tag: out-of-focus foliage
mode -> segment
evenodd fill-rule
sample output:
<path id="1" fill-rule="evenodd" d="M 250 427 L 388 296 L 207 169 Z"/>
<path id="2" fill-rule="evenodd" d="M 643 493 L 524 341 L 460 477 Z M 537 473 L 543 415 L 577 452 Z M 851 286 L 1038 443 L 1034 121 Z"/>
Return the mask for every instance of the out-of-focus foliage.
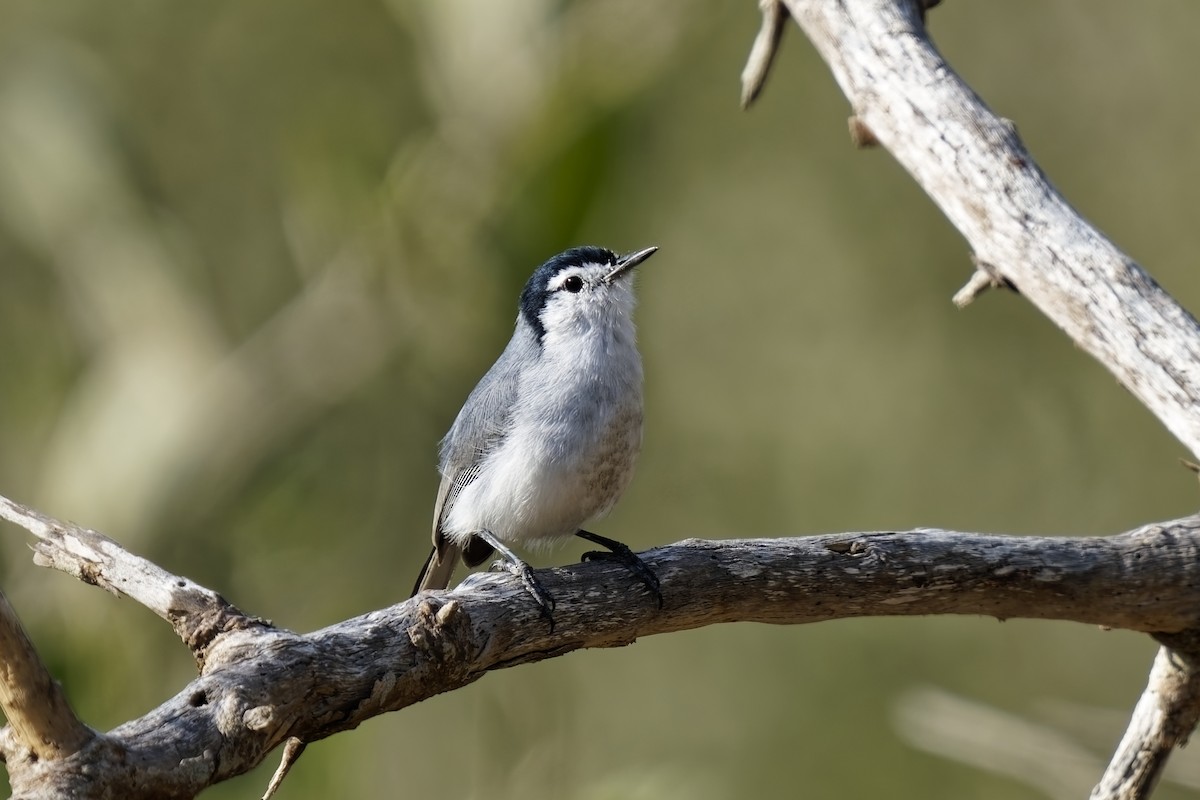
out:
<path id="1" fill-rule="evenodd" d="M 765 95 L 752 113 L 739 112 L 737 77 L 758 21 L 754 2 L 480 0 L 124 2 L 0 0 L 0 493 L 92 526 L 286 627 L 305 631 L 403 599 L 426 551 L 437 439 L 508 336 L 520 284 L 539 261 L 570 244 L 663 248 L 641 277 L 639 319 L 647 372 L 647 436 L 639 476 L 601 531 L 640 547 L 687 537 L 764 536 L 925 525 L 1014 533 L 1103 534 L 1193 510 L 1198 487 L 1174 460 L 1185 453 L 1142 408 L 1019 297 L 994 292 L 960 313 L 948 301 L 972 269 L 963 242 L 886 153 L 851 150 L 844 101 L 805 39 L 791 30 Z M 651 639 L 617 652 L 589 652 L 513 670 L 311 747 L 284 786 L 282 798 L 414 796 L 476 798 L 1041 797 L 1024 783 L 927 756 L 901 739 L 896 720 L 930 684 L 1072 732 L 1101 754 L 1111 746 L 1147 672 L 1153 647 L 1146 638 L 1065 624 L 940 619 L 854 621 L 796 628 L 729 626 Z M 932 12 L 933 33 L 953 63 L 998 112 L 1015 120 L 1036 157 L 1072 201 L 1191 308 L 1200 307 L 1192 240 L 1200 197 L 1194 39 L 1200 8 L 1187 2 L 954 2 Z M 19 530 L 1 536 L 4 586 L 87 723 L 105 729 L 155 706 L 189 679 L 190 661 L 165 626 L 136 606 L 32 566 Z M 273 765 L 205 795 L 257 797 Z"/>

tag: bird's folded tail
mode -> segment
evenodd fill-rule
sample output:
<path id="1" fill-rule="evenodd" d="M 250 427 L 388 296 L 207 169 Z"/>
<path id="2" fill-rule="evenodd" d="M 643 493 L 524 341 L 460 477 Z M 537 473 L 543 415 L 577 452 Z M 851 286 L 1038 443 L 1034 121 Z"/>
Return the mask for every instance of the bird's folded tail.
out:
<path id="1" fill-rule="evenodd" d="M 469 569 L 475 567 L 487 560 L 494 552 L 494 548 L 479 536 L 471 536 L 464 547 L 456 544 L 448 539 L 439 538 L 426 561 L 410 596 L 414 596 L 422 591 L 447 588 L 460 558 Z"/>
<path id="2" fill-rule="evenodd" d="M 461 554 L 461 548 L 455 545 L 447 543 L 439 553 L 439 548 L 432 548 L 413 589 L 412 596 L 426 590 L 447 588 Z"/>

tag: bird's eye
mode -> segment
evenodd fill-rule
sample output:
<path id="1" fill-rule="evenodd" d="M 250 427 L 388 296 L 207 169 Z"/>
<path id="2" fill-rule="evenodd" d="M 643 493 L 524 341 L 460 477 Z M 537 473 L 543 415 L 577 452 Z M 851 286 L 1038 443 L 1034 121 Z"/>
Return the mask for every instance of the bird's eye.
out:
<path id="1" fill-rule="evenodd" d="M 572 293 L 577 293 L 582 290 L 584 284 L 582 279 L 578 276 L 573 275 L 566 278 L 562 285 L 564 289 Z"/>

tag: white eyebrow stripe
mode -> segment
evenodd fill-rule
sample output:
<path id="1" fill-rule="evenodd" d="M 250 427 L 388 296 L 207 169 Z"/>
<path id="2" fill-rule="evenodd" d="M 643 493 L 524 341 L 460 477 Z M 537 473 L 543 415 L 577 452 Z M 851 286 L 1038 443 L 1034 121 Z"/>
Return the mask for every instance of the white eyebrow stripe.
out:
<path id="1" fill-rule="evenodd" d="M 547 289 L 551 291 L 559 290 L 568 277 L 576 276 L 581 277 L 586 283 L 588 280 L 585 267 L 573 267 L 562 270 L 547 282 Z"/>

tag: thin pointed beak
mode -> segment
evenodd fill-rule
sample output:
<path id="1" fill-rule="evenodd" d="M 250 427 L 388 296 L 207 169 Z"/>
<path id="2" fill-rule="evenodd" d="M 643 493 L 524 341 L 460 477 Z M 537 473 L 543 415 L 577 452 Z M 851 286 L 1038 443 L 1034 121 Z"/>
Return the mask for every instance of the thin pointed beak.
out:
<path id="1" fill-rule="evenodd" d="M 614 269 L 605 275 L 603 279 L 605 283 L 611 283 L 615 280 L 630 272 L 636 267 L 651 256 L 657 251 L 658 247 L 650 247 L 620 257 Z"/>

